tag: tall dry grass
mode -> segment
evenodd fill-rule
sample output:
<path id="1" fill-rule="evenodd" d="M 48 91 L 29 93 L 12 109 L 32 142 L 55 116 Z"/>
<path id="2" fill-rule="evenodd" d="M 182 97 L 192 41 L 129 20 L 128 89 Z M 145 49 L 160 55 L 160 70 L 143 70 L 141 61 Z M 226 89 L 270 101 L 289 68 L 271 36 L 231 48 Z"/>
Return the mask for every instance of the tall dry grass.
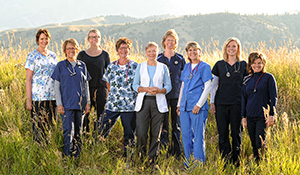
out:
<path id="1" fill-rule="evenodd" d="M 95 143 L 93 137 L 89 135 L 83 138 L 83 148 L 80 159 L 75 160 L 62 158 L 63 141 L 61 119 L 57 118 L 53 130 L 49 131 L 49 138 L 50 142 L 48 146 L 42 147 L 32 141 L 32 128 L 29 112 L 25 110 L 26 95 L 25 90 L 25 71 L 24 66 L 27 54 L 35 48 L 34 42 L 29 42 L 27 47 L 21 48 L 19 43 L 22 39 L 13 39 L 8 44 L 8 49 L 0 48 L 0 174 L 154 174 L 252 174 L 300 174 L 300 146 L 299 107 L 300 59 L 300 51 L 289 43 L 285 43 L 281 46 L 269 48 L 263 43 L 243 49 L 243 57 L 247 58 L 250 51 L 259 50 L 267 54 L 267 71 L 273 74 L 277 80 L 278 90 L 278 119 L 274 126 L 268 129 L 267 143 L 268 149 L 263 160 L 258 166 L 252 157 L 252 150 L 248 133 L 243 131 L 243 137 L 241 157 L 241 166 L 236 169 L 232 164 L 223 169 L 224 164 L 218 151 L 218 134 L 214 117 L 210 115 L 207 123 L 206 134 L 206 164 L 196 167 L 190 171 L 183 170 L 183 163 L 171 157 L 167 159 L 166 150 L 162 150 L 157 169 L 154 170 L 147 166 L 147 162 L 140 162 L 136 155 L 134 150 L 131 150 L 133 155 L 126 165 L 126 160 L 122 158 L 123 138 L 121 122 L 117 122 L 109 137 L 103 143 Z M 203 60 L 213 66 L 215 62 L 221 58 L 221 46 L 217 41 L 201 42 L 203 49 Z M 102 47 L 110 53 L 112 61 L 118 59 L 115 50 L 115 38 L 104 38 Z M 136 42 L 136 47 L 132 49 L 130 59 L 140 62 L 145 60 L 143 48 Z M 55 51 L 62 61 L 61 43 L 51 43 L 49 49 Z M 86 48 L 88 43 L 81 43 L 81 48 Z M 92 111 L 91 117 L 95 117 L 95 111 Z"/>

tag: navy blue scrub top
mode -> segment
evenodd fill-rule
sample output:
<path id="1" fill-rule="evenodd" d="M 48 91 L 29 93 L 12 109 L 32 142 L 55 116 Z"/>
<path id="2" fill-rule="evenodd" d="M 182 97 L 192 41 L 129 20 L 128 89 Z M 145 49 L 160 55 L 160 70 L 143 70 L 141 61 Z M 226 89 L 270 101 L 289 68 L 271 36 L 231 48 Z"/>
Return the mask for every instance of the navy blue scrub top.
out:
<path id="1" fill-rule="evenodd" d="M 184 83 L 184 87 L 181 101 L 180 106 L 180 108 L 186 111 L 192 111 L 194 107 L 198 102 L 203 92 L 205 83 L 213 78 L 212 76 L 211 69 L 210 65 L 202 61 L 201 60 L 198 67 L 196 66 L 194 70 L 192 72 L 193 76 L 191 78 L 190 73 L 190 65 L 191 63 L 186 64 L 183 71 L 182 72 L 181 79 Z M 207 100 L 206 100 L 205 104 L 202 106 L 200 110 L 208 110 L 209 108 Z"/>
<path id="2" fill-rule="evenodd" d="M 85 63 L 77 59 L 77 63 L 73 70 L 72 66 L 68 60 L 64 60 L 59 62 L 56 66 L 54 71 L 51 77 L 55 80 L 59 81 L 60 83 L 60 88 L 62 99 L 62 103 L 65 109 L 74 110 L 84 110 L 87 102 L 86 91 L 87 91 L 86 86 L 88 82 L 91 78 L 87 70 Z"/>
<path id="3" fill-rule="evenodd" d="M 175 99 L 179 97 L 180 90 L 182 81 L 180 79 L 182 70 L 184 69 L 184 65 L 186 64 L 184 57 L 181 54 L 177 53 L 169 59 L 162 54 L 164 53 L 160 53 L 157 58 L 157 61 L 166 64 L 169 70 L 170 74 L 172 89 L 167 95 L 166 94 L 167 99 Z"/>

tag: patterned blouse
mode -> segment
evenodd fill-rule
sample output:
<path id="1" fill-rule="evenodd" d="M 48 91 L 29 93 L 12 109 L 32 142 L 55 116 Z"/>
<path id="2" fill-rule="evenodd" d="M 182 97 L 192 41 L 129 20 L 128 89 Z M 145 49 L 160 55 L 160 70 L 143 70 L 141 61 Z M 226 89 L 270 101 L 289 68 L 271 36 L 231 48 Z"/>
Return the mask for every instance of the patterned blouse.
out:
<path id="1" fill-rule="evenodd" d="M 53 52 L 48 50 L 48 56 L 45 56 L 36 50 L 35 50 L 30 53 L 29 54 L 26 61 L 25 68 L 33 71 L 32 88 L 32 100 L 35 101 L 42 101 L 55 100 L 54 85 L 54 81 L 51 77 L 51 76 L 58 61 L 56 54 Z"/>
<path id="2" fill-rule="evenodd" d="M 115 61 L 109 64 L 105 73 L 102 79 L 110 84 L 110 91 L 108 94 L 106 105 L 106 110 L 108 110 L 114 112 L 133 112 L 135 107 L 135 103 L 137 95 L 137 93 L 132 89 L 132 85 L 135 74 L 135 71 L 138 65 L 136 62 L 130 60 L 128 64 L 125 65 L 123 69 L 121 68 L 123 67 L 118 64 L 118 61 Z"/>

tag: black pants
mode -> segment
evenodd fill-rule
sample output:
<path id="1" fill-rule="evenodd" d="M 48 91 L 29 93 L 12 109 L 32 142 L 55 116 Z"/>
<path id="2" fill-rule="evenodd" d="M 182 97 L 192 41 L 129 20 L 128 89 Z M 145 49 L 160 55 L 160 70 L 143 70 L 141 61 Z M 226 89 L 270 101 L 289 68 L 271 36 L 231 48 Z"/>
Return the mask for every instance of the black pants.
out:
<path id="1" fill-rule="evenodd" d="M 262 145 L 260 137 L 261 136 L 264 141 L 266 137 L 266 131 L 265 133 L 266 125 L 265 123 L 267 121 L 263 118 L 256 117 L 254 118 L 248 117 L 247 120 L 247 125 L 248 131 L 253 149 L 253 154 L 257 161 L 259 160 L 259 154 L 258 150 L 262 147 Z M 263 146 L 265 146 L 264 144 Z"/>
<path id="2" fill-rule="evenodd" d="M 226 159 L 230 158 L 233 163 L 238 163 L 238 157 L 240 153 L 241 137 L 241 106 L 239 105 L 216 105 L 216 117 L 217 125 L 219 136 L 219 148 L 221 155 L 222 153 L 222 158 Z M 232 148 L 231 146 L 229 138 L 229 124 L 230 126 L 231 130 L 232 144 Z"/>
<path id="3" fill-rule="evenodd" d="M 31 116 L 33 123 L 32 127 L 33 129 L 33 140 L 39 143 L 40 143 L 45 140 L 47 142 L 46 134 L 53 126 L 53 119 L 55 119 L 56 113 L 55 108 L 56 110 L 56 102 L 54 101 L 33 101 L 32 104 Z"/>
<path id="4" fill-rule="evenodd" d="M 152 96 L 151 97 L 147 96 L 145 96 L 143 101 L 142 108 L 139 112 L 136 113 L 136 120 L 137 142 L 137 146 L 142 157 L 146 157 L 147 148 L 148 130 L 150 125 L 150 142 L 149 151 L 148 156 L 149 154 L 150 159 L 155 160 L 158 154 L 159 154 L 160 140 L 163 122 L 165 113 L 161 113 L 159 112 L 157 107 L 156 98 Z"/>
<path id="5" fill-rule="evenodd" d="M 98 122 L 101 115 L 104 110 L 104 108 L 106 101 L 106 87 L 104 86 L 100 86 L 102 87 L 90 87 L 89 89 L 90 93 L 91 107 L 94 106 L 97 113 L 97 120 L 95 121 L 94 122 L 94 131 L 96 131 L 97 123 Z M 90 128 L 89 125 L 90 121 L 89 118 L 89 114 L 86 114 L 83 121 L 83 132 L 87 132 L 86 133 L 90 132 Z"/>
<path id="6" fill-rule="evenodd" d="M 171 115 L 172 133 L 172 138 L 170 146 L 169 143 L 169 112 L 166 113 L 164 119 L 162 131 L 161 140 L 161 144 L 162 146 L 166 146 L 169 145 L 169 148 L 168 153 L 177 157 L 180 157 L 182 151 L 181 146 L 181 141 L 180 137 L 181 131 L 179 118 L 176 112 L 177 107 L 178 99 L 168 99 L 167 102 L 168 102 L 168 106 L 170 110 Z"/>

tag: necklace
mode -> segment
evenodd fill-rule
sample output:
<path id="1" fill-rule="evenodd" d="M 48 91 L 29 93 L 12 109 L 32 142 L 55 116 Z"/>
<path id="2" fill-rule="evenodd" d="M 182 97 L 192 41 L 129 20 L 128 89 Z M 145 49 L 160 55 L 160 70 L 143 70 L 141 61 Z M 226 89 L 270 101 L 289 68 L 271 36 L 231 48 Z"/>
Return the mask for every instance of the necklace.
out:
<path id="1" fill-rule="evenodd" d="M 234 71 L 235 73 L 239 73 L 240 71 L 240 62 L 237 61 L 234 63 Z M 226 62 L 225 62 L 226 76 L 227 77 L 229 78 L 231 75 L 227 66 Z M 239 67 L 236 67 L 237 63 L 236 65 L 237 62 L 239 63 L 238 66 Z"/>
<path id="2" fill-rule="evenodd" d="M 256 82 L 253 92 L 254 93 L 256 93 L 257 90 L 256 89 L 259 81 L 263 75 L 265 73 L 262 73 Z"/>

